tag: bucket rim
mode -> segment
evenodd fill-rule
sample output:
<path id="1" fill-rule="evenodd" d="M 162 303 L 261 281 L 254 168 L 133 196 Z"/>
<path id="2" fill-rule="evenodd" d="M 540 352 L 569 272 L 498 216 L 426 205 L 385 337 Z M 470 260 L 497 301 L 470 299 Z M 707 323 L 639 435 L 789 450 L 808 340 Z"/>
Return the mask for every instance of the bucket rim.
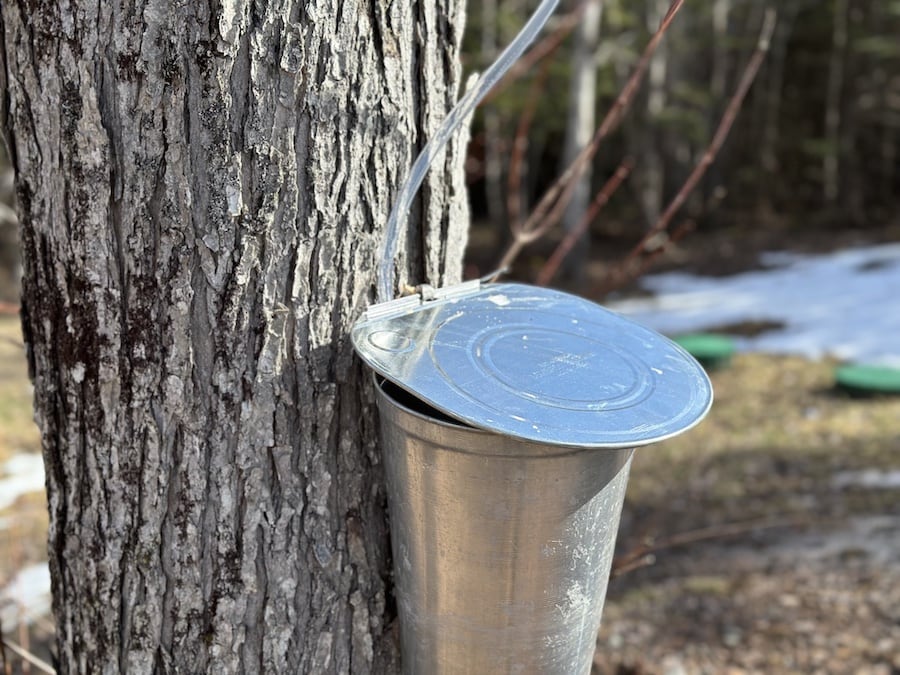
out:
<path id="1" fill-rule="evenodd" d="M 428 425 L 461 437 L 466 436 L 476 439 L 493 438 L 504 445 L 509 444 L 515 451 L 504 452 L 496 450 L 488 451 L 455 446 L 445 448 L 454 452 L 487 457 L 502 457 L 557 458 L 576 455 L 586 452 L 613 452 L 632 451 L 639 446 L 632 444 L 608 445 L 603 447 L 545 442 L 522 438 L 472 426 L 462 421 L 457 421 L 439 410 L 433 409 L 450 421 L 431 416 L 426 413 L 414 409 L 397 400 L 390 392 L 385 390 L 385 385 L 395 388 L 411 396 L 429 408 L 433 407 L 414 393 L 378 373 L 372 373 L 372 379 L 376 392 L 376 397 L 387 399 L 390 403 L 391 408 L 386 410 L 379 404 L 379 414 L 397 419 L 402 412 L 420 425 Z M 406 433 L 411 433 L 429 442 L 434 442 L 435 438 L 430 434 L 419 434 L 397 421 Z M 522 448 L 528 448 L 530 452 L 522 452 Z"/>

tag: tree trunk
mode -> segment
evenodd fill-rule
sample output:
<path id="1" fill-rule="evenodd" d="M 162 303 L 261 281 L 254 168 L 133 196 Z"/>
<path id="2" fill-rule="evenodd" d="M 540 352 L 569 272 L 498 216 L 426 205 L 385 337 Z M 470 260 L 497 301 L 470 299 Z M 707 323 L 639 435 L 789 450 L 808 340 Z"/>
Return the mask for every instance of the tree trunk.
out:
<path id="1" fill-rule="evenodd" d="M 656 223 L 662 211 L 665 182 L 665 161 L 660 148 L 662 136 L 656 129 L 667 102 L 667 72 L 668 46 L 664 41 L 652 56 L 647 75 L 647 101 L 644 126 L 637 132 L 641 135 L 638 140 L 640 176 L 639 185 L 640 202 L 648 229 Z M 647 29 L 651 35 L 657 29 L 669 6 L 668 0 L 649 0 L 647 10 Z"/>
<path id="2" fill-rule="evenodd" d="M 574 161 L 580 151 L 590 142 L 595 130 L 595 120 L 597 68 L 597 52 L 602 14 L 602 3 L 598 0 L 589 0 L 576 30 L 572 59 L 572 76 L 569 97 L 569 106 L 562 166 L 567 167 Z M 577 228 L 591 201 L 592 166 L 588 165 L 579 179 L 562 219 L 563 228 L 568 233 Z M 579 245 L 572 250 L 564 263 L 563 272 L 569 278 L 582 282 L 585 278 L 590 242 L 589 232 L 587 230 L 580 238 Z"/>
<path id="3" fill-rule="evenodd" d="M 728 86 L 729 62 L 729 16 L 732 10 L 732 0 L 713 0 L 712 7 L 712 18 L 713 40 L 712 48 L 713 60 L 711 66 L 710 87 L 713 101 L 718 113 L 727 103 L 726 99 Z M 710 135 L 715 132 L 713 127 Z"/>
<path id="4" fill-rule="evenodd" d="M 788 3 L 780 13 L 779 20 L 774 33 L 767 64 L 766 90 L 764 96 L 764 119 L 760 155 L 760 164 L 764 172 L 773 176 L 780 174 L 779 143 L 780 145 L 782 119 L 781 110 L 784 82 L 787 64 L 787 46 L 793 30 L 799 7 L 797 3 Z M 759 199 L 771 200 L 772 186 L 760 181 L 761 194 Z"/>
<path id="5" fill-rule="evenodd" d="M 846 50 L 848 38 L 848 22 L 849 0 L 833 0 L 832 7 L 833 32 L 829 63 L 825 118 L 825 131 L 826 149 L 823 161 L 823 196 L 826 203 L 831 204 L 836 202 L 840 194 L 841 128 L 841 113 L 843 97 Z"/>
<path id="6" fill-rule="evenodd" d="M 503 181 L 504 169 L 502 147 L 501 116 L 496 108 L 488 106 L 482 109 L 484 134 L 484 184 L 487 215 L 492 227 L 499 230 L 506 221 L 505 196 Z M 481 57 L 484 61 L 486 70 L 496 57 L 498 49 L 498 35 L 499 29 L 497 0 L 484 0 L 481 4 Z"/>
<path id="7" fill-rule="evenodd" d="M 706 127 L 703 142 L 691 141 L 682 134 L 670 135 L 669 140 L 676 148 L 681 145 L 682 154 L 686 154 L 689 162 L 679 162 L 674 173 L 681 174 L 677 179 L 683 182 L 691 168 L 702 156 L 706 146 L 712 139 L 728 103 L 732 74 L 730 37 L 731 33 L 732 0 L 713 0 L 711 9 L 712 38 L 710 52 L 711 56 L 709 86 L 710 102 L 706 115 Z M 689 205 L 699 205 L 698 213 L 702 213 L 705 221 L 713 225 L 718 223 L 716 208 L 707 209 L 724 193 L 727 182 L 727 146 L 720 150 L 716 161 L 709 166 L 702 182 L 702 191 L 698 190 L 688 198 Z M 679 25 L 684 39 L 679 44 L 689 44 L 692 38 L 698 34 L 695 27 L 686 25 L 687 20 Z M 690 81 L 696 78 L 691 71 L 696 65 L 690 62 L 690 50 L 682 59 L 688 62 L 688 69 L 683 69 L 683 81 Z M 670 73 L 674 82 L 679 82 L 678 73 Z M 675 66 L 680 59 L 676 56 L 673 60 Z M 687 145 L 687 153 L 682 149 Z"/>
<path id="8" fill-rule="evenodd" d="M 10 0 L 2 3 L 3 66 L 8 80 L 8 125 L 17 189 L 25 265 L 23 317 L 46 467 L 50 509 L 49 551 L 61 671 L 75 673 L 369 673 L 395 670 L 385 498 L 369 380 L 353 356 L 346 329 L 373 296 L 374 256 L 393 196 L 417 149 L 446 113 L 456 95 L 463 8 L 461 0 L 414 3 L 216 0 L 169 3 L 162 0 Z M 461 140 L 427 181 L 400 273 L 437 284 L 458 279 L 466 226 Z"/>

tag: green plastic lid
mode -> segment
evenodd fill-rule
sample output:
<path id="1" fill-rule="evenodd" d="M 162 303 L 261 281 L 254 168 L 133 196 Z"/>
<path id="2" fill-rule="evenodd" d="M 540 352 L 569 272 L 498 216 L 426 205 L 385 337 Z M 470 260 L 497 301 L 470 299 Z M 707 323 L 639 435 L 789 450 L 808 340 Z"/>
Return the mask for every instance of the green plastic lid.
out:
<path id="1" fill-rule="evenodd" d="M 900 369 L 884 366 L 851 364 L 837 368 L 835 375 L 836 386 L 852 394 L 859 395 L 900 394 Z"/>
<path id="2" fill-rule="evenodd" d="M 714 368 L 726 365 L 730 360 L 735 351 L 735 342 L 730 338 L 723 335 L 698 333 L 683 335 L 672 339 L 707 368 Z"/>

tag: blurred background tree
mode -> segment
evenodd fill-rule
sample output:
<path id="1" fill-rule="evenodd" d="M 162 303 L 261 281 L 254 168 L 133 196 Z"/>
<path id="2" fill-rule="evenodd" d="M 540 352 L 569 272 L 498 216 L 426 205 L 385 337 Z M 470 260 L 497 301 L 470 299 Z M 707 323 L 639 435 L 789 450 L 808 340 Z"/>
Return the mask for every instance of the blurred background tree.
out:
<path id="1" fill-rule="evenodd" d="M 897 223 L 900 200 L 900 147 L 900 2 L 786 0 L 778 3 L 779 21 L 768 55 L 725 147 L 680 216 L 697 222 L 700 232 L 772 230 L 785 235 L 852 229 L 875 231 Z M 632 175 L 592 228 L 592 238 L 636 240 L 649 227 L 703 154 L 756 41 L 765 4 L 746 0 L 688 0 L 654 57 L 641 90 L 622 127 L 605 144 L 593 162 L 590 194 L 595 194 L 627 155 L 635 160 Z M 593 110 L 601 114 L 611 106 L 648 39 L 668 7 L 668 0 L 606 0 L 598 12 L 595 0 L 569 0 L 558 13 L 557 28 L 576 15 L 572 32 L 548 60 L 545 82 L 535 88 L 542 69 L 534 68 L 497 94 L 476 118 L 468 168 L 476 233 L 472 242 L 500 251 L 508 224 L 503 194 L 508 167 L 497 159 L 510 156 L 520 115 L 538 91 L 534 119 L 529 129 L 522 190 L 526 209 L 559 172 L 586 117 L 575 109 L 592 87 Z M 492 0 L 491 11 L 477 11 L 478 3 L 470 3 L 466 66 L 472 71 L 483 69 L 493 56 L 493 50 L 484 50 L 481 35 L 491 35 L 491 46 L 508 42 L 535 1 Z M 585 75 L 585 45 L 590 45 L 590 78 Z M 488 254 L 474 260 L 483 267 L 492 259 Z M 590 32 L 599 23 L 599 38 L 594 41 Z M 543 252 L 537 251 L 535 263 L 541 263 Z M 583 264 L 575 258 L 576 273 Z"/>

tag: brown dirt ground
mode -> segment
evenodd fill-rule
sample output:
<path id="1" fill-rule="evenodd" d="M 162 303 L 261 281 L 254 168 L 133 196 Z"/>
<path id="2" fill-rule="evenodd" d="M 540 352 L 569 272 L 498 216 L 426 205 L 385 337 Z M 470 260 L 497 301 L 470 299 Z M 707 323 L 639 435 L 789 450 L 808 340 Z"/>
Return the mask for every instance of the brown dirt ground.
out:
<path id="1" fill-rule="evenodd" d="M 646 565 L 612 579 L 595 661 L 594 675 L 662 675 L 738 673 L 807 673 L 893 675 L 900 673 L 900 398 L 854 399 L 835 392 L 832 383 L 833 363 L 758 355 L 740 355 L 731 367 L 712 374 L 718 398 L 708 419 L 683 437 L 637 452 L 619 538 L 620 561 L 631 551 Z M 861 471 L 873 471 L 886 485 L 866 488 L 851 481 Z M 693 531 L 696 542 L 666 548 L 665 539 Z M 648 558 L 640 559 L 641 548 L 654 541 L 664 544 Z"/>

